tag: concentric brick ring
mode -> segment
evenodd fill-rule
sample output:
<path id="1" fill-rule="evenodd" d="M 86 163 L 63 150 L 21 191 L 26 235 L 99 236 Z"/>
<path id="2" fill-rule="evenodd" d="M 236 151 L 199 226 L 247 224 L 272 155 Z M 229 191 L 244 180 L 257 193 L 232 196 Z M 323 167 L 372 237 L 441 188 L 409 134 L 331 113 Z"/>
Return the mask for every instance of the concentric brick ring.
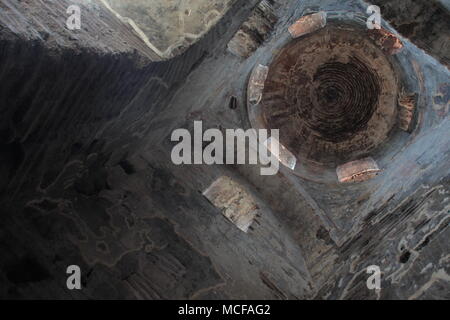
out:
<path id="1" fill-rule="evenodd" d="M 305 125 L 324 139 L 329 141 L 336 142 L 342 141 L 349 138 L 357 132 L 364 129 L 375 111 L 380 91 L 378 76 L 363 63 L 356 59 L 354 59 L 347 64 L 336 62 L 331 62 L 321 65 L 314 76 L 315 92 L 316 98 L 312 109 L 307 105 L 299 103 L 298 108 L 301 117 L 311 121 L 305 121 Z"/>
<path id="2" fill-rule="evenodd" d="M 280 129 L 280 142 L 285 146 L 301 161 L 310 161 L 331 166 L 366 155 L 386 140 L 396 121 L 396 105 L 398 86 L 394 70 L 389 60 L 380 48 L 375 45 L 364 30 L 339 28 L 334 26 L 328 26 L 318 31 L 291 41 L 279 51 L 270 64 L 260 104 L 266 128 Z"/>

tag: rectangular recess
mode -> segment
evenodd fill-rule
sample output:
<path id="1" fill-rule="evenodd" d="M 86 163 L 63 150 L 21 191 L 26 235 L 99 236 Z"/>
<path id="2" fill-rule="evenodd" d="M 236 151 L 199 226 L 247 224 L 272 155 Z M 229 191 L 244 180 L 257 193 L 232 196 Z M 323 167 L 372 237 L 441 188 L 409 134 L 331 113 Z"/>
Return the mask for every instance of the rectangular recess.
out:
<path id="1" fill-rule="evenodd" d="M 227 176 L 221 176 L 208 187 L 202 194 L 215 206 L 221 210 L 222 214 L 242 231 L 247 232 L 252 223 L 255 218 L 259 208 L 251 195 L 238 183 L 229 177 Z"/>

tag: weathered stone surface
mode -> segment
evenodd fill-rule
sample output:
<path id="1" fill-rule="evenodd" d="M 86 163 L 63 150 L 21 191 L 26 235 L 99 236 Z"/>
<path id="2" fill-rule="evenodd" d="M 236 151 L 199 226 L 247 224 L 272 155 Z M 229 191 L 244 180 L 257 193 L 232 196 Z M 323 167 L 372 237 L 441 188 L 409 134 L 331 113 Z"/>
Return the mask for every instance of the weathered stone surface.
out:
<path id="1" fill-rule="evenodd" d="M 216 24 L 236 1 L 234 0 L 209 1 L 189 0 L 180 2 L 176 0 L 135 0 L 131 1 L 117 0 L 99 0 L 143 40 L 157 55 L 163 59 L 167 59 L 183 52 L 191 45 L 208 32 L 210 28 Z"/>
<path id="2" fill-rule="evenodd" d="M 250 56 L 269 36 L 272 31 L 274 26 L 277 21 L 277 18 L 271 3 L 266 0 L 262 0 L 254 10 L 252 14 L 249 18 L 241 27 L 228 44 L 227 47 L 233 54 L 246 58 Z"/>
<path id="3" fill-rule="evenodd" d="M 223 215 L 229 219 L 233 223 L 242 231 L 247 232 L 258 212 L 258 207 L 250 195 L 237 183 L 230 178 L 225 176 L 218 179 L 202 193 L 203 195 L 222 211 Z"/>
<path id="4" fill-rule="evenodd" d="M 45 0 L 27 1 L 3 0 L 0 4 L 0 18 L 2 39 L 10 39 L 12 35 L 28 41 L 33 41 L 37 44 L 45 44 L 47 49 L 57 51 L 66 49 L 85 50 L 91 50 L 107 54 L 127 54 L 135 57 L 136 61 L 142 63 L 159 60 L 158 56 L 133 32 L 97 1 L 87 0 L 72 0 L 51 1 Z M 80 6 L 81 30 L 71 30 L 67 29 L 66 22 L 69 15 L 66 10 L 72 5 Z"/>

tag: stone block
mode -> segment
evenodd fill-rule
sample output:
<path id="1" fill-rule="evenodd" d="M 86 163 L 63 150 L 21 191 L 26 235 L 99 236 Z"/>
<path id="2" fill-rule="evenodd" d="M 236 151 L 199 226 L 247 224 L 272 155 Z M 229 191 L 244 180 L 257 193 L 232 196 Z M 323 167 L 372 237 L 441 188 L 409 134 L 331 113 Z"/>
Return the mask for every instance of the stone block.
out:
<path id="1" fill-rule="evenodd" d="M 368 180 L 375 176 L 381 171 L 376 162 L 372 158 L 368 157 L 363 159 L 349 162 L 337 167 L 336 171 L 338 176 L 339 182 L 343 183 L 350 182 L 360 182 Z"/>
<path id="2" fill-rule="evenodd" d="M 313 32 L 322 28 L 326 25 L 327 21 L 327 16 L 326 12 L 319 12 L 313 14 L 302 17 L 289 27 L 288 30 L 293 38 L 297 38 L 306 34 Z"/>

